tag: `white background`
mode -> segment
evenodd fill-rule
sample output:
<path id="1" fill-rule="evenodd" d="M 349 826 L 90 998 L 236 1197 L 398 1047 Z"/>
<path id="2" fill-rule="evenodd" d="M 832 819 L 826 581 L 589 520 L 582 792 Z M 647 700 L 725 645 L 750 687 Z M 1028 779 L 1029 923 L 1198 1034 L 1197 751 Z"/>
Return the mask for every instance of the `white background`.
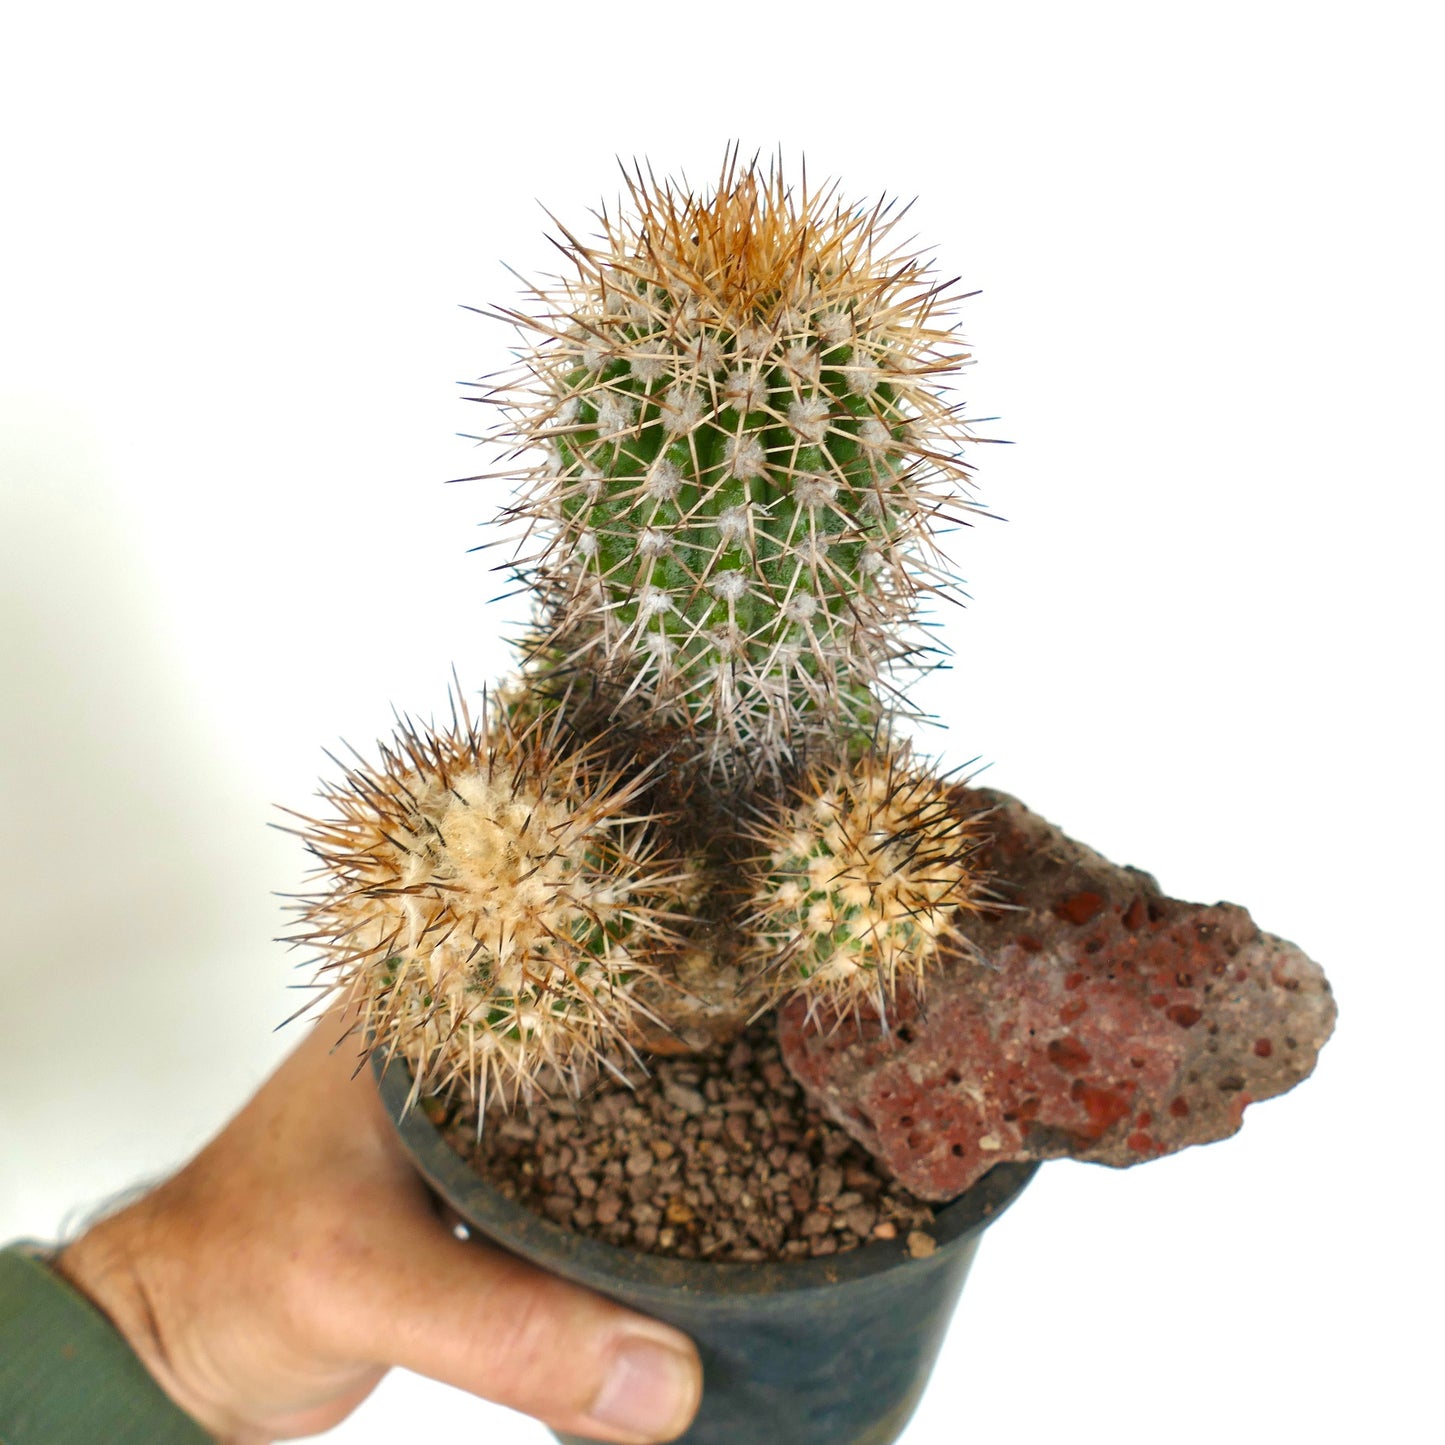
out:
<path id="1" fill-rule="evenodd" d="M 258 5 L 17 6 L 0 33 L 0 937 L 0 1237 L 55 1234 L 68 1211 L 179 1164 L 245 1099 L 295 1037 L 271 1031 L 298 999 L 274 890 L 299 884 L 300 849 L 266 825 L 274 802 L 303 807 L 338 736 L 363 745 L 389 728 L 389 708 L 438 709 L 453 663 L 473 689 L 505 667 L 487 559 L 466 555 L 501 494 L 486 483 L 444 487 L 488 460 L 463 439 L 480 418 L 454 385 L 506 364 L 509 332 L 460 308 L 517 297 L 503 260 L 530 274 L 552 266 L 539 199 L 575 225 L 618 188 L 617 155 L 705 181 L 731 138 L 842 180 L 850 196 L 918 196 L 913 228 L 968 289 L 969 411 L 1016 446 L 977 449 L 982 495 L 1001 515 L 957 539 L 974 603 L 948 623 L 959 666 L 931 689 L 951 760 L 992 759 L 988 780 L 1185 899 L 1233 899 L 1327 965 L 1342 1019 L 1312 1081 L 1251 1113 L 1240 1137 L 1126 1173 L 1055 1163 L 987 1238 L 934 1380 L 905 1441 L 1424 1441 L 1439 1421 L 1425 1380 L 1438 1361 L 1439 701 L 1441 279 L 1438 10 L 1425 4 L 750 4 L 714 6 Z M 543 1441 L 541 1427 L 429 1383 L 396 1375 L 331 1439 Z"/>

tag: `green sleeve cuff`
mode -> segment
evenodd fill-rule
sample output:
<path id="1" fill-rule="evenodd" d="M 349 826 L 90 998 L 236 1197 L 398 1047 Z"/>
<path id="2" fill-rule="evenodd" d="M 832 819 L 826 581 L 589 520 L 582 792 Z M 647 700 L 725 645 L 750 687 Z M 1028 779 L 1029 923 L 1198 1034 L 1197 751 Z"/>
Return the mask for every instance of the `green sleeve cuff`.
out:
<path id="1" fill-rule="evenodd" d="M 89 1302 L 24 1246 L 12 1245 L 0 1250 L 0 1445 L 211 1445 L 211 1437 L 169 1399 L 107 1319 Z"/>

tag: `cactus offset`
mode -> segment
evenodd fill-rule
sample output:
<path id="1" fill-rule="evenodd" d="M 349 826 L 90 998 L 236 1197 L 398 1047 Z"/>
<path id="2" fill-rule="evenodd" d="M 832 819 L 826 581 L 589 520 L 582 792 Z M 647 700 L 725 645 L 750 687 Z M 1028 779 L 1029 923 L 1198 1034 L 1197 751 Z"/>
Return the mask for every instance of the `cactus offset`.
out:
<path id="1" fill-rule="evenodd" d="M 518 568 L 539 594 L 544 653 L 611 682 L 650 712 L 682 719 L 717 764 L 774 766 L 812 734 L 867 736 L 898 698 L 880 699 L 899 663 L 916 663 L 930 650 L 916 626 L 920 600 L 951 585 L 930 535 L 936 519 L 975 509 L 958 488 L 967 470 L 956 454 L 967 434 L 937 384 L 968 361 L 945 322 L 948 296 L 919 259 L 884 244 L 898 217 L 840 203 L 833 188 L 795 198 L 778 172 L 739 171 L 731 158 L 713 197 L 701 200 L 631 177 L 635 218 L 603 222 L 602 245 L 593 248 L 564 232 L 577 275 L 552 292 L 538 291 L 545 315 L 504 314 L 541 339 L 524 358 L 524 381 L 492 393 L 509 411 L 501 435 L 515 448 L 540 450 L 546 460 L 524 478 L 514 509 L 538 544 Z"/>
<path id="2" fill-rule="evenodd" d="M 460 1083 L 484 1105 L 489 1094 L 508 1104 L 547 1075 L 573 1085 L 627 1047 L 632 988 L 650 969 L 645 955 L 669 937 L 663 903 L 673 884 L 650 859 L 631 806 L 639 785 L 601 776 L 586 752 L 558 756 L 556 741 L 537 725 L 517 734 L 500 711 L 476 721 L 461 707 L 446 730 L 403 724 L 376 767 L 361 763 L 320 795 L 335 811 L 323 820 L 307 820 L 303 837 L 329 884 L 300 905 L 306 923 L 293 940 L 320 946 L 331 981 L 360 1005 L 360 1023 L 377 1046 L 406 1057 L 418 1090 L 437 1092 Z"/>
<path id="3" fill-rule="evenodd" d="M 811 1004 L 842 1013 L 867 1005 L 884 1015 L 901 986 L 919 984 L 945 938 L 955 938 L 959 916 L 979 907 L 984 891 L 971 857 L 980 843 L 976 821 L 959 814 L 946 784 L 918 765 L 904 746 L 888 753 L 868 753 L 855 763 L 812 769 L 797 787 L 792 805 L 771 816 L 755 832 L 761 850 L 755 868 L 748 946 L 758 968 L 771 971 L 776 993 L 804 992 Z"/>

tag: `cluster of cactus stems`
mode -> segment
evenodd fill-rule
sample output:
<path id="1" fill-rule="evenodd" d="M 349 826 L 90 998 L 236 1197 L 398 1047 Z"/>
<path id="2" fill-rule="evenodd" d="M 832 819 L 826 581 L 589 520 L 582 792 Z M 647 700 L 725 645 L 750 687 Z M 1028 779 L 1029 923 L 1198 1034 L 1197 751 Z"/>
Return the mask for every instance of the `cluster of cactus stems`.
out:
<path id="1" fill-rule="evenodd" d="M 523 538 L 510 566 L 534 601 L 517 671 L 472 714 L 457 700 L 447 727 L 404 723 L 375 764 L 360 761 L 321 794 L 331 812 L 302 832 L 320 867 L 297 937 L 320 950 L 323 983 L 353 1001 L 371 1045 L 408 1061 L 418 1094 L 457 1089 L 503 1108 L 636 1062 L 637 1039 L 668 1029 L 669 999 L 683 997 L 679 959 L 725 962 L 769 1004 L 801 990 L 820 1015 L 886 1014 L 899 989 L 914 988 L 986 888 L 974 865 L 979 825 L 960 813 L 949 785 L 899 735 L 907 682 L 940 655 L 923 620 L 925 603 L 956 590 L 935 536 L 975 512 L 961 450 L 969 437 L 946 383 L 969 359 L 957 339 L 952 293 L 918 254 L 891 241 L 901 213 L 787 185 L 780 168 L 743 164 L 731 153 L 715 185 L 702 196 L 637 171 L 627 177 L 628 205 L 589 243 L 561 230 L 570 274 L 532 292 L 530 309 L 501 311 L 527 338 L 516 368 L 479 398 L 495 405 L 514 494 L 501 519 Z"/>

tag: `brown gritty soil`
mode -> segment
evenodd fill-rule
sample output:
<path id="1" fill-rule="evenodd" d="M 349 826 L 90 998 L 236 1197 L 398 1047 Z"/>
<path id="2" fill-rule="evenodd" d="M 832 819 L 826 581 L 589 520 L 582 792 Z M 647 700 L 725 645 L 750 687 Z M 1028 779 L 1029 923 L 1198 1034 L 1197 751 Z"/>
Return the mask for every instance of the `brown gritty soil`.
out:
<path id="1" fill-rule="evenodd" d="M 478 1144 L 475 1110 L 424 1105 L 452 1148 L 501 1193 L 560 1224 L 609 1243 L 669 1257 L 748 1262 L 829 1256 L 877 1239 L 903 1239 L 915 1257 L 933 1252 L 932 1209 L 886 1176 L 847 1134 L 810 1108 L 780 1060 L 773 1018 L 757 1023 L 735 1042 L 692 1057 L 656 1060 L 634 1090 L 610 1081 L 585 1098 L 537 1102 L 526 1112 L 489 1120 Z"/>

